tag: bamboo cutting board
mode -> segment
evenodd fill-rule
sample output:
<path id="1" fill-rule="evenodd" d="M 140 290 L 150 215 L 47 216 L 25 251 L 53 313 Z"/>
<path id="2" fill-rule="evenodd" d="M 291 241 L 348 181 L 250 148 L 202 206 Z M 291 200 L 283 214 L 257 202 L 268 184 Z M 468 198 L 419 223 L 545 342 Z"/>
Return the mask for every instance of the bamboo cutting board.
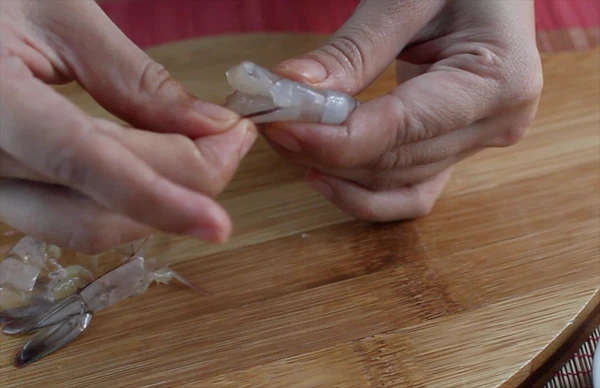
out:
<path id="1" fill-rule="evenodd" d="M 431 216 L 415 221 L 372 226 L 350 219 L 308 188 L 302 181 L 303 170 L 283 161 L 260 140 L 221 199 L 234 218 L 235 236 L 225 245 L 210 245 L 180 237 L 157 236 L 150 251 L 192 281 L 209 289 L 213 296 L 202 297 L 176 286 L 158 286 L 97 315 L 87 333 L 62 350 L 20 371 L 12 367 L 13 356 L 25 338 L 0 335 L 0 381 L 4 387 L 511 387 L 519 384 L 553 354 L 600 306 L 600 50 L 544 57 L 546 84 L 538 118 L 524 140 L 509 149 L 488 150 L 460 164 Z M 267 66 L 313 48 L 325 39 L 320 35 L 234 35 L 190 41 L 152 49 L 150 53 L 198 96 L 220 102 L 228 91 L 224 70 L 246 58 Z M 95 115 L 110 117 L 74 85 L 60 88 L 71 99 Z M 365 100 L 385 92 L 394 82 L 391 69 L 360 97 Z M 107 269 L 117 263 L 104 262 Z"/>

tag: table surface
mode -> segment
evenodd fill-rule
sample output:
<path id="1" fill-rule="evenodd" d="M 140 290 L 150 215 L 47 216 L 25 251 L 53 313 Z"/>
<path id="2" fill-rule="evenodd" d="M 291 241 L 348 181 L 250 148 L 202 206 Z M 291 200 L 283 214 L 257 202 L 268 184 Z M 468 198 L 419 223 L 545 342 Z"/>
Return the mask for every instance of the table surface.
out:
<path id="1" fill-rule="evenodd" d="M 312 191 L 302 182 L 303 170 L 282 160 L 261 140 L 255 145 L 221 200 L 232 215 L 235 227 L 233 238 L 225 245 L 211 245 L 181 237 L 157 236 L 149 251 L 197 284 L 209 289 L 213 296 L 202 297 L 176 286 L 158 286 L 97 315 L 86 333 L 64 349 L 22 370 L 12 368 L 12 358 L 25 338 L 0 335 L 0 380 L 5 387 L 41 386 L 50 387 L 172 387 L 176 386 L 229 387 L 509 387 L 520 383 L 564 342 L 600 303 L 600 49 L 544 56 L 545 88 L 537 119 L 523 141 L 508 149 L 489 149 L 460 164 L 432 214 L 416 221 L 371 225 L 350 219 Z M 252 60 L 268 66 L 318 45 L 325 38 L 317 35 L 280 34 L 213 37 L 157 47 L 148 51 L 199 96 L 220 103 L 228 91 L 224 70 L 244 59 Z M 58 88 L 76 103 L 95 115 L 110 117 L 75 85 Z M 386 92 L 394 82 L 391 69 L 359 97 L 366 100 Z"/>

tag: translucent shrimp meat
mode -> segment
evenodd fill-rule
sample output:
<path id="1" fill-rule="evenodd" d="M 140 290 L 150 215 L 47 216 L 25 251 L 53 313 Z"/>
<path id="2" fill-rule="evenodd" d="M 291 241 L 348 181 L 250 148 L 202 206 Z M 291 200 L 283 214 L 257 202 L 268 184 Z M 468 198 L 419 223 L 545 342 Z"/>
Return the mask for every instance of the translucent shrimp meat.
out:
<path id="1" fill-rule="evenodd" d="M 337 91 L 316 89 L 304 84 L 281 77 L 254 63 L 245 61 L 226 72 L 227 79 L 234 91 L 227 99 L 225 107 L 260 124 L 278 121 L 297 121 L 336 125 L 342 124 L 360 103 L 351 96 Z"/>

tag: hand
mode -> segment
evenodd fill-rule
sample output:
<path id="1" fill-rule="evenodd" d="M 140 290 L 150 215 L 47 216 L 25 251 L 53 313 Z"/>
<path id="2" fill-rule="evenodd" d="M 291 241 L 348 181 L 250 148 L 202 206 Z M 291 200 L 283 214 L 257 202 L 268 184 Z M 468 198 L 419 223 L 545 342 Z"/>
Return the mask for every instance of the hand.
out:
<path id="1" fill-rule="evenodd" d="M 2 0 L 0 4 L 0 216 L 2 221 L 29 235 L 86 253 L 96 253 L 144 236 L 156 230 L 188 235 L 214 242 L 224 241 L 230 234 L 231 224 L 227 213 L 212 198 L 222 191 L 235 172 L 240 160 L 256 139 L 256 129 L 250 122 L 219 106 L 198 100 L 189 94 L 161 67 L 126 38 L 92 0 L 36 1 Z M 47 85 L 70 82 L 75 80 L 106 109 L 134 127 L 127 127 L 89 116 Z"/>
<path id="2" fill-rule="evenodd" d="M 482 1 L 460 0 L 436 1 L 408 0 L 363 0 L 354 14 L 326 45 L 303 56 L 285 61 L 274 70 L 279 74 L 320 88 L 336 90 L 356 95 L 370 84 L 397 59 L 397 86 L 387 94 L 360 105 L 342 127 L 299 123 L 274 123 L 264 130 L 269 142 L 283 156 L 309 167 L 306 178 L 310 185 L 348 213 L 358 218 L 371 221 L 387 221 L 421 217 L 430 212 L 449 179 L 453 165 L 485 147 L 507 147 L 519 141 L 535 116 L 543 82 L 540 59 L 536 46 L 533 0 L 515 1 L 491 0 Z"/>

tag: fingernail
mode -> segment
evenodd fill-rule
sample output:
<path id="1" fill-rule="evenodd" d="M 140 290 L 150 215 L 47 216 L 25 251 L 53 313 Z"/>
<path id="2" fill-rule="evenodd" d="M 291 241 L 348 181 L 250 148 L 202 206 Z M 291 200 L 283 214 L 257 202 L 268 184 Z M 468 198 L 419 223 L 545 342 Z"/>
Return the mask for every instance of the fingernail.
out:
<path id="1" fill-rule="evenodd" d="M 253 124 L 248 120 L 242 120 L 239 125 L 242 125 L 245 131 L 244 138 L 240 147 L 240 158 L 244 157 L 250 150 L 254 143 L 256 139 L 257 135 L 256 131 L 253 128 Z"/>
<path id="2" fill-rule="evenodd" d="M 309 182 L 308 183 L 313 189 L 320 193 L 325 197 L 328 199 L 332 199 L 334 194 L 332 187 L 328 184 L 318 179 L 316 179 Z"/>
<path id="3" fill-rule="evenodd" d="M 198 100 L 193 103 L 193 109 L 198 113 L 215 121 L 222 122 L 227 122 L 239 119 L 239 116 L 234 112 L 219 105 L 211 103 L 206 101 L 202 101 Z"/>
<path id="4" fill-rule="evenodd" d="M 276 143 L 289 150 L 293 152 L 301 152 L 302 150 L 301 144 L 294 136 L 283 130 L 277 129 L 265 129 L 265 134 L 272 140 Z"/>
<path id="5" fill-rule="evenodd" d="M 324 81 L 327 77 L 328 73 L 326 68 L 320 63 L 316 61 L 309 59 L 292 59 L 294 60 L 289 60 L 282 63 L 278 67 L 285 72 L 290 72 L 298 74 L 308 81 L 312 83 L 318 83 Z"/>

